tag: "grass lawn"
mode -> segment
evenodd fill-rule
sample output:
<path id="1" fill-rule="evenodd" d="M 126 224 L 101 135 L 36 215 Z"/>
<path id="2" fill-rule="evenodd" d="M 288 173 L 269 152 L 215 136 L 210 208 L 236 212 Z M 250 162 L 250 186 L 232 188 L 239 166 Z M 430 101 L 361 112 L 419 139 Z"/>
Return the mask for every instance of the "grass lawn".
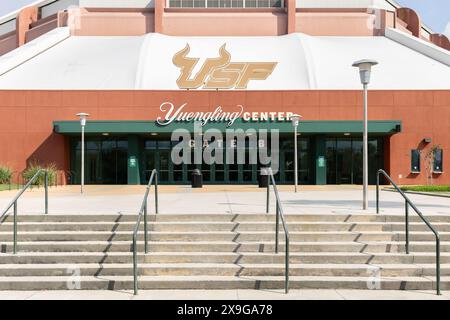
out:
<path id="1" fill-rule="evenodd" d="M 9 184 L 0 184 L 0 191 L 2 191 L 9 190 L 10 188 Z M 11 190 L 18 189 L 18 186 L 16 184 L 12 184 L 11 186 Z"/>
<path id="2" fill-rule="evenodd" d="M 450 192 L 450 185 L 439 185 L 441 186 L 435 185 L 437 186 L 429 185 L 425 185 L 423 186 L 404 186 L 400 187 L 401 190 L 406 191 L 426 192 Z"/>

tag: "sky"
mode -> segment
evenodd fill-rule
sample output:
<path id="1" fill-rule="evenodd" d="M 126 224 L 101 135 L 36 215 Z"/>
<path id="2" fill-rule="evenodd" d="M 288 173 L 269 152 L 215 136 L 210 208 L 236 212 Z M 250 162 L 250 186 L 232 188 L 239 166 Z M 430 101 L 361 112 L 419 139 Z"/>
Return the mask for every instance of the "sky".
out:
<path id="1" fill-rule="evenodd" d="M 450 38 L 450 0 L 397 0 L 402 6 L 409 7 L 415 10 L 418 12 L 423 22 L 438 33 L 446 33 Z M 35 0 L 0 0 L 0 17 L 30 3 L 35 2 Z"/>
<path id="2" fill-rule="evenodd" d="M 450 0 L 396 0 L 400 5 L 414 9 L 418 13 L 421 18 L 422 22 L 438 33 L 446 33 L 450 38 Z"/>

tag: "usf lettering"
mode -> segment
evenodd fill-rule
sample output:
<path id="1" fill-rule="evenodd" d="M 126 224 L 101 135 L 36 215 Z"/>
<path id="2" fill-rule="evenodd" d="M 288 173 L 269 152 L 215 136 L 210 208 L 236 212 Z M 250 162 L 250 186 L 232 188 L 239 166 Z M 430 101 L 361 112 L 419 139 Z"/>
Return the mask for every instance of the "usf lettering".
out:
<path id="1" fill-rule="evenodd" d="M 219 57 L 215 58 L 207 58 L 197 74 L 192 77 L 192 72 L 200 59 L 198 58 L 188 58 L 187 56 L 190 51 L 190 47 L 188 43 L 186 47 L 174 55 L 173 60 L 174 65 L 181 69 L 181 73 L 177 81 L 178 88 L 187 89 L 196 89 L 202 87 L 206 89 L 245 89 L 251 80 L 266 80 L 272 73 L 278 62 L 231 62 L 231 54 L 225 49 L 226 43 L 219 49 Z"/>

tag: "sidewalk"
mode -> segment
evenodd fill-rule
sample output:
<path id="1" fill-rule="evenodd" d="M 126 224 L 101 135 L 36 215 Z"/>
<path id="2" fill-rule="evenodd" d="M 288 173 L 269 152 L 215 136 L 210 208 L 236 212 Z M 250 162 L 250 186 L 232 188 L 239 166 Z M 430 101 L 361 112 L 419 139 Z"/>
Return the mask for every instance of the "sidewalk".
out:
<path id="1" fill-rule="evenodd" d="M 213 185 L 198 189 L 193 189 L 189 186 L 159 186 L 159 208 L 161 214 L 188 213 L 196 214 L 207 213 L 231 214 L 266 213 L 266 189 L 255 186 Z M 145 190 L 145 186 L 87 186 L 82 196 L 79 191 L 79 186 L 68 186 L 64 187 L 51 188 L 49 192 L 49 214 L 137 214 L 140 208 Z M 361 210 L 362 202 L 362 191 L 360 186 L 301 186 L 298 193 L 294 193 L 292 186 L 279 186 L 280 196 L 285 214 L 295 213 L 318 214 L 322 213 L 353 214 L 364 213 L 375 214 L 375 190 L 372 186 L 369 190 L 369 210 L 365 212 Z M 450 215 L 450 199 L 446 198 L 420 195 L 409 195 L 412 201 L 425 214 L 443 214 Z M 43 188 L 27 191 L 18 202 L 19 215 L 30 214 L 42 214 L 44 206 Z M 381 191 L 380 196 L 381 213 L 398 214 L 404 214 L 404 199 L 397 193 L 386 191 Z M 4 209 L 17 192 L 3 191 L 0 195 L 0 210 Z M 153 213 L 153 187 L 149 199 L 149 213 Z M 271 192 L 271 206 L 275 204 L 273 192 Z"/>
<path id="2" fill-rule="evenodd" d="M 134 296 L 131 291 L 85 291 L 81 290 L 67 291 L 0 291 L 0 300 L 266 300 L 378 300 L 450 300 L 450 291 L 443 291 L 441 296 L 437 296 L 435 291 L 407 291 L 385 290 L 343 290 L 291 290 L 289 294 L 285 294 L 281 291 L 245 290 L 157 290 L 139 291 L 139 295 Z"/>

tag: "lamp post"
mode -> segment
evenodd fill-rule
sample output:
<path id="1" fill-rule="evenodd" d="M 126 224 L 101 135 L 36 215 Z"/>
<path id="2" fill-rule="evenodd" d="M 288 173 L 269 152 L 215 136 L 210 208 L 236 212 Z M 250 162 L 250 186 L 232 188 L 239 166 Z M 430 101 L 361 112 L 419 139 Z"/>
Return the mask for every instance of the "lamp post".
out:
<path id="1" fill-rule="evenodd" d="M 87 117 L 90 115 L 86 113 L 79 113 L 75 115 L 80 118 L 81 132 L 81 193 L 83 193 L 85 174 L 84 176 L 85 164 L 85 160 L 84 162 L 85 156 L 84 138 L 85 132 L 85 127 L 87 119 Z"/>
<path id="2" fill-rule="evenodd" d="M 364 98 L 364 105 L 363 136 L 363 210 L 368 210 L 368 112 L 367 108 L 368 86 L 370 82 L 371 70 L 372 66 L 378 65 L 378 62 L 374 60 L 364 59 L 354 63 L 353 66 L 359 68 L 361 83 L 363 84 Z"/>
<path id="3" fill-rule="evenodd" d="M 297 131 L 299 123 L 299 121 L 301 117 L 300 115 L 292 115 L 291 117 L 291 121 L 294 128 L 294 169 L 295 191 L 297 194 L 298 180 L 298 157 L 297 138 Z"/>

